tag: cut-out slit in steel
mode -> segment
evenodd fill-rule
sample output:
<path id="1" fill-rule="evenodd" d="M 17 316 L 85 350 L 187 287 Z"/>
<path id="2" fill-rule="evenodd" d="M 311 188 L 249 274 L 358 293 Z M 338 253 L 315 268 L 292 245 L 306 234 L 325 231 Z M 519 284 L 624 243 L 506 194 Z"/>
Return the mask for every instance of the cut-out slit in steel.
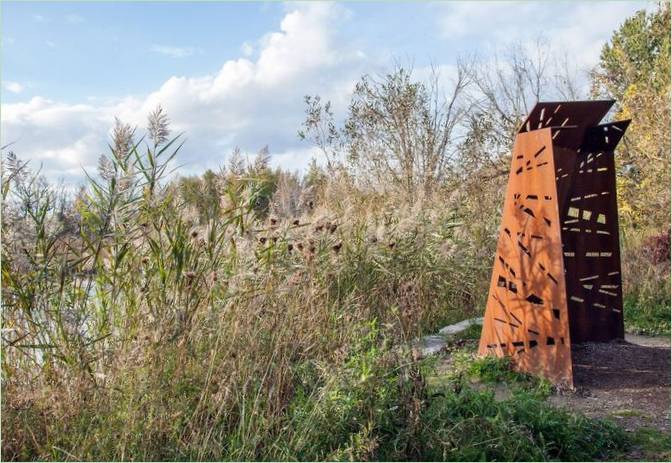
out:
<path id="1" fill-rule="evenodd" d="M 531 257 L 531 254 L 527 247 L 523 245 L 519 240 L 518 243 L 518 244 L 520 248 L 527 256 Z"/>
<path id="2" fill-rule="evenodd" d="M 536 305 L 543 305 L 544 303 L 543 299 L 542 299 L 535 294 L 531 294 L 525 299 L 529 302 Z"/>

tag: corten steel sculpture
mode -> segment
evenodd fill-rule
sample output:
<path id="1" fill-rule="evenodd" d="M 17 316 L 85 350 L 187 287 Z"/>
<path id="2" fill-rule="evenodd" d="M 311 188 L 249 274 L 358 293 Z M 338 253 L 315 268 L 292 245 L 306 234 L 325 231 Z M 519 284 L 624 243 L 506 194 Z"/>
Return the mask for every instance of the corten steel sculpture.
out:
<path id="1" fill-rule="evenodd" d="M 557 383 L 573 384 L 571 342 L 606 341 L 623 338 L 622 298 L 614 158 L 614 151 L 630 121 L 623 121 L 597 125 L 615 102 L 611 101 L 538 102 L 520 129 L 515 140 L 502 220 L 479 348 L 479 354 L 511 355 L 518 369 L 542 375 Z"/>

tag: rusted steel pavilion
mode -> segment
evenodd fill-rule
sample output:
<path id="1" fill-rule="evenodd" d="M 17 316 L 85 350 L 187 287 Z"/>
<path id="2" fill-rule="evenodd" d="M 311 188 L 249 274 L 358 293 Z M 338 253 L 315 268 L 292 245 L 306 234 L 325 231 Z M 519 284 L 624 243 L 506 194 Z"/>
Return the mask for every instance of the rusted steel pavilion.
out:
<path id="1" fill-rule="evenodd" d="M 536 104 L 516 136 L 498 241 L 479 349 L 479 354 L 510 355 L 520 370 L 542 375 L 557 383 L 573 385 L 571 343 L 610 341 L 624 337 L 621 272 L 620 263 L 614 151 L 631 121 L 623 121 L 599 124 L 615 101 L 544 102 Z"/>

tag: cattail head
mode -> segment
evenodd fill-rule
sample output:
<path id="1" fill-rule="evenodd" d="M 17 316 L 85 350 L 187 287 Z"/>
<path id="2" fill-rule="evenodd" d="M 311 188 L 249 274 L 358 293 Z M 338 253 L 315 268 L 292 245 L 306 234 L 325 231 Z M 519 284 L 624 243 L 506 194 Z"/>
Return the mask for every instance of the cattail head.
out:
<path id="1" fill-rule="evenodd" d="M 336 231 L 337 227 L 337 224 L 331 224 L 331 225 L 329 229 L 330 233 L 332 233 L 332 234 Z"/>
<path id="2" fill-rule="evenodd" d="M 299 219 L 296 219 L 291 223 L 295 226 L 299 226 L 300 222 Z"/>
<path id="3" fill-rule="evenodd" d="M 339 243 L 333 246 L 332 247 L 333 251 L 338 254 L 342 246 L 342 242 L 339 242 Z"/>
<path id="4" fill-rule="evenodd" d="M 265 244 L 267 240 L 267 238 L 265 237 L 261 237 L 260 236 L 259 241 L 261 244 Z"/>
<path id="5" fill-rule="evenodd" d="M 289 243 L 288 242 L 287 247 L 288 252 L 292 252 L 293 248 L 293 244 Z"/>
<path id="6" fill-rule="evenodd" d="M 191 237 L 194 238 L 198 237 L 198 232 L 197 230 L 193 230 L 191 233 Z"/>
<path id="7" fill-rule="evenodd" d="M 191 286 L 196 276 L 196 273 L 192 271 L 186 271 L 188 272 L 184 272 L 183 275 L 184 276 L 186 280 L 187 286 Z"/>

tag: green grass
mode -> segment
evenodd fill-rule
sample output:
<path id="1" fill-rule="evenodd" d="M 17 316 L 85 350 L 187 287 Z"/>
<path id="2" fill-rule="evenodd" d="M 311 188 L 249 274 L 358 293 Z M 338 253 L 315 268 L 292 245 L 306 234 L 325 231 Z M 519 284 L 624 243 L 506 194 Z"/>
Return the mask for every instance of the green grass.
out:
<path id="1" fill-rule="evenodd" d="M 472 461 L 543 461 L 553 460 L 576 461 L 609 458 L 627 449 L 629 444 L 626 434 L 610 421 L 591 419 L 556 408 L 545 402 L 552 389 L 548 381 L 513 371 L 508 359 L 477 358 L 468 351 L 453 353 L 454 360 L 450 368 L 442 373 L 438 380 L 430 382 L 429 395 L 433 397 L 422 417 L 426 424 L 424 440 L 427 444 L 422 455 L 425 460 Z M 505 399 L 496 398 L 496 389 L 506 388 L 509 393 Z"/>
<path id="2" fill-rule="evenodd" d="M 626 331 L 630 333 L 654 336 L 670 336 L 670 319 L 671 315 L 669 301 L 669 293 L 665 293 L 661 291 L 657 298 L 647 298 L 639 299 L 636 294 L 630 295 L 626 295 L 624 299 L 624 319 Z"/>
<path id="3" fill-rule="evenodd" d="M 664 433 L 657 429 L 648 427 L 642 427 L 630 433 L 629 437 L 632 443 L 633 452 L 637 452 L 640 461 L 670 461 L 671 453 L 671 441 L 669 433 Z"/>

